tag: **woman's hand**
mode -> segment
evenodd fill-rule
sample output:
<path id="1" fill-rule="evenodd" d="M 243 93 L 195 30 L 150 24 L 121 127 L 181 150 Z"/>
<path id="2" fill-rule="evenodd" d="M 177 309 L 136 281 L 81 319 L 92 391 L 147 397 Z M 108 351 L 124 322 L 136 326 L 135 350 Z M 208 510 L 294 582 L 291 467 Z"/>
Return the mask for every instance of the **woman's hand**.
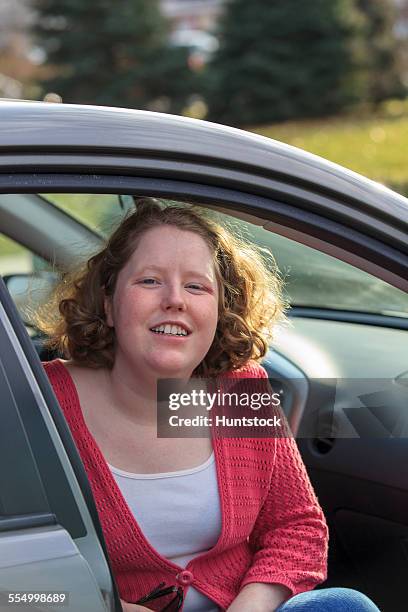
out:
<path id="1" fill-rule="evenodd" d="M 291 591 L 283 585 L 278 584 L 258 583 L 250 583 L 243 588 L 229 607 L 227 612 L 241 612 L 245 610 L 251 610 L 251 612 L 273 612 L 278 608 L 280 604 L 287 600 L 291 596 Z"/>
<path id="2" fill-rule="evenodd" d="M 124 601 L 124 600 L 120 599 L 120 600 L 122 607 L 123 612 L 141 612 L 146 611 L 151 612 L 150 609 L 138 604 L 130 603 Z"/>

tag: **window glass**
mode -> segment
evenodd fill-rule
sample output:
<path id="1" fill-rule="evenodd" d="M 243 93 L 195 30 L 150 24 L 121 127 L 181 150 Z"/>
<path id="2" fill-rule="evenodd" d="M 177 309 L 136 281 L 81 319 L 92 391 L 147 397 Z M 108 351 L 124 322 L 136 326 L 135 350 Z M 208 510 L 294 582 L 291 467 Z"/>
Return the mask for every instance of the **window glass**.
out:
<path id="1" fill-rule="evenodd" d="M 2 276 L 18 274 L 28 274 L 46 269 L 50 269 L 50 265 L 43 259 L 35 255 L 28 249 L 13 240 L 2 234 L 0 234 L 0 273 Z"/>
<path id="2" fill-rule="evenodd" d="M 219 213 L 212 214 L 235 232 L 267 250 L 274 258 L 285 282 L 287 295 L 292 306 L 299 306 L 319 308 L 327 308 L 372 313 L 394 316 L 408 317 L 408 294 L 361 270 L 326 254 L 264 229 L 265 228 Z"/>
<path id="3" fill-rule="evenodd" d="M 34 254 L 28 249 L 7 237 L 0 234 L 0 274 L 5 280 L 8 289 L 24 321 L 29 324 L 33 314 L 47 299 L 58 278 L 58 274 L 53 268 L 51 264 L 44 259 Z M 33 332 L 30 327 L 29 332 Z"/>
<path id="4" fill-rule="evenodd" d="M 113 227 L 117 225 L 128 210 L 134 207 L 133 198 L 129 196 L 121 196 L 110 194 L 58 194 L 41 194 L 41 196 L 50 202 L 81 222 L 88 227 L 104 236 L 109 235 Z"/>
<path id="5" fill-rule="evenodd" d="M 408 317 L 408 294 L 367 273 L 318 251 L 268 231 L 261 227 L 235 217 L 210 210 L 210 214 L 233 231 L 262 247 L 274 257 L 286 284 L 286 291 L 292 306 L 301 306 L 313 308 L 326 308 L 380 314 L 391 316 Z M 62 209 L 104 237 L 108 236 L 126 213 L 134 208 L 134 202 L 131 196 L 120 196 L 113 194 L 46 194 L 43 198 Z M 0 273 L 5 274 L 44 270 L 46 264 L 12 241 L 3 238 L 0 244 Z M 68 244 L 63 246 L 69 253 L 71 249 L 73 262 L 78 253 L 78 246 Z"/>

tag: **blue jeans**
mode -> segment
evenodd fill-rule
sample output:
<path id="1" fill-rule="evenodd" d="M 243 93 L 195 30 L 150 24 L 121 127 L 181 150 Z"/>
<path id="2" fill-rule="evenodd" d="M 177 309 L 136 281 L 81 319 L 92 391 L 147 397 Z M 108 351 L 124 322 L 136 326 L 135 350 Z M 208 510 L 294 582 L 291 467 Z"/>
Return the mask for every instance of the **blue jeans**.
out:
<path id="1" fill-rule="evenodd" d="M 311 611 L 316 612 L 379 612 L 377 606 L 367 597 L 358 591 L 346 588 L 326 588 L 328 589 L 314 590 L 299 594 L 291 598 L 282 604 L 277 608 L 276 612 L 307 612 Z"/>

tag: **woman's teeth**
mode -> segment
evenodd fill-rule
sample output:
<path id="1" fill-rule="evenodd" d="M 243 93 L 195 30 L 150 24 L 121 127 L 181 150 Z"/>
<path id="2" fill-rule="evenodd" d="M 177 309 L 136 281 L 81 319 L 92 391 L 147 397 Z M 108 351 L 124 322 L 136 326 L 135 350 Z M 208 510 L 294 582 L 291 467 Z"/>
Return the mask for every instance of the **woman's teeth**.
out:
<path id="1" fill-rule="evenodd" d="M 174 335 L 181 336 L 187 336 L 188 332 L 183 328 L 179 326 L 175 325 L 165 324 L 167 325 L 162 325 L 158 327 L 152 328 L 151 329 L 152 332 L 158 333 Z"/>

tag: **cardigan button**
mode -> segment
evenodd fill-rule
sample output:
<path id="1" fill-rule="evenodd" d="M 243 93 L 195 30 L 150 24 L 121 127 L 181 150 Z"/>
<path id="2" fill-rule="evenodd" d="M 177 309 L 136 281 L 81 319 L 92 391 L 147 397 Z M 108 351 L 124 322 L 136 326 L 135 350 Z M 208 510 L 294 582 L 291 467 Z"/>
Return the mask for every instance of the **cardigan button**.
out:
<path id="1" fill-rule="evenodd" d="M 191 584 L 193 582 L 194 578 L 193 573 L 187 570 L 183 570 L 183 571 L 179 573 L 176 577 L 177 582 L 182 586 L 186 586 Z"/>

